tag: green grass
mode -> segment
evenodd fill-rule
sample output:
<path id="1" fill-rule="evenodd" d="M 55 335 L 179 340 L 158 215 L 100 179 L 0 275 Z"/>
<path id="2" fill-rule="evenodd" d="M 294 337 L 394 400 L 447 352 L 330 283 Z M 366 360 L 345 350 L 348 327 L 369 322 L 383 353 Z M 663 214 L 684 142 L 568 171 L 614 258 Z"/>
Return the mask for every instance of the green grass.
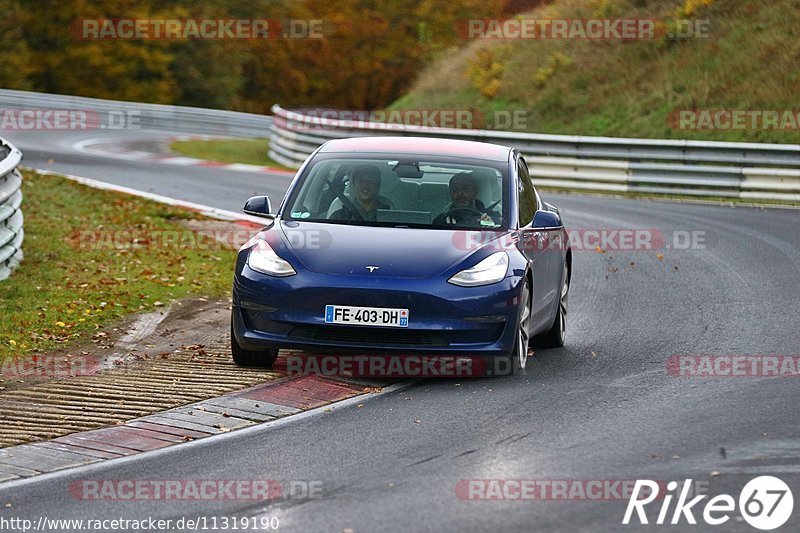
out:
<path id="1" fill-rule="evenodd" d="M 711 21 L 711 37 L 707 39 L 616 41 L 566 40 L 502 40 L 471 42 L 437 60 L 421 73 L 411 90 L 392 105 L 391 109 L 470 109 L 485 117 L 485 123 L 475 123 L 475 127 L 490 127 L 496 110 L 525 111 L 528 123 L 518 129 L 540 133 L 790 143 L 800 142 L 800 130 L 727 130 L 701 131 L 677 128 L 669 119 L 671 112 L 683 109 L 796 110 L 800 87 L 798 23 L 800 19 L 800 4 L 793 0 L 714 0 L 692 12 L 692 19 Z M 557 0 L 525 16 L 539 19 L 654 18 L 670 21 L 687 17 L 681 11 L 688 0 Z"/>
<path id="2" fill-rule="evenodd" d="M 151 244 L 134 244 L 132 239 L 145 235 L 154 236 L 163 231 L 179 231 L 185 236 L 187 232 L 180 219 L 203 219 L 197 214 L 132 196 L 89 188 L 64 178 L 25 171 L 23 185 L 25 222 L 24 261 L 8 280 L 0 283 L 0 358 L 62 349 L 91 342 L 93 336 L 131 314 L 155 310 L 173 300 L 193 296 L 219 297 L 230 293 L 236 251 L 212 245 L 192 246 L 196 240 L 183 238 L 175 244 L 161 246 L 154 238 Z M 113 232 L 119 230 L 132 232 L 129 237 L 121 233 L 113 247 L 110 239 L 97 238 L 93 232 Z"/>
<path id="3" fill-rule="evenodd" d="M 283 169 L 288 168 L 274 161 L 268 157 L 269 143 L 268 139 L 221 139 L 219 140 L 187 140 L 173 141 L 170 146 L 172 151 L 186 156 L 224 163 L 241 163 L 275 167 Z"/>

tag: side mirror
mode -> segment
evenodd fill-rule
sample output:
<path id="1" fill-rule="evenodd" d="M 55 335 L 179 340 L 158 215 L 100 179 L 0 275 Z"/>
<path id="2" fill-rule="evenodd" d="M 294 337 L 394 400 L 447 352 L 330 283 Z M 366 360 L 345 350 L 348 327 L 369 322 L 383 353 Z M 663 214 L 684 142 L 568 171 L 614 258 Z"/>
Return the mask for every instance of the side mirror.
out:
<path id="1" fill-rule="evenodd" d="M 271 217 L 271 203 L 268 196 L 254 196 L 247 200 L 243 208 L 243 212 L 249 215 L 264 217 Z"/>
<path id="2" fill-rule="evenodd" d="M 558 214 L 551 211 L 544 210 L 540 210 L 535 213 L 532 225 L 533 229 L 539 230 L 554 229 L 562 227 L 562 223 Z"/>
<path id="3" fill-rule="evenodd" d="M 544 202 L 544 205 L 547 210 L 553 212 L 557 214 L 560 214 L 559 209 L 555 206 L 546 202 Z"/>

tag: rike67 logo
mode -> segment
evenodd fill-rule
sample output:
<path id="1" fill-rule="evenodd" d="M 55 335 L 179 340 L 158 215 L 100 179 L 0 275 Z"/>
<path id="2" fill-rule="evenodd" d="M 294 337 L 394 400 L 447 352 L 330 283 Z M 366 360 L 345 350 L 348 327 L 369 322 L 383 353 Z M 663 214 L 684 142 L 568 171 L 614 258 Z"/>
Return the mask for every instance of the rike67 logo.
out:
<path id="1" fill-rule="evenodd" d="M 709 495 L 701 494 L 689 499 L 692 489 L 692 480 L 688 479 L 683 483 L 678 496 L 678 482 L 673 481 L 667 484 L 667 494 L 661 494 L 657 481 L 645 480 L 637 480 L 627 506 L 622 524 L 627 525 L 633 523 L 650 524 L 644 508 L 656 500 L 661 500 L 661 506 L 655 524 L 661 525 L 666 524 L 676 525 L 681 523 L 698 524 L 695 513 L 701 514 L 703 520 L 706 524 L 714 526 L 722 525 L 729 521 L 737 509 L 743 520 L 753 527 L 762 530 L 773 530 L 785 524 L 791 516 L 793 509 L 793 495 L 788 485 L 779 478 L 771 476 L 760 476 L 748 482 L 739 494 L 738 502 L 729 494 L 719 494 L 700 505 Z M 671 509 L 674 496 L 678 497 L 675 506 Z"/>

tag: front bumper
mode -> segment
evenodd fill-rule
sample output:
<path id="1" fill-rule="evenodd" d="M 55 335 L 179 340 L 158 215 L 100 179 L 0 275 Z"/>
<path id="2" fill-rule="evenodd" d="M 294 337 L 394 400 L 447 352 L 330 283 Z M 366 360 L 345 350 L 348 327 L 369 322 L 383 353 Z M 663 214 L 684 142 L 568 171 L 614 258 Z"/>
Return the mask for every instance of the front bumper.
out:
<path id="1" fill-rule="evenodd" d="M 516 338 L 516 325 L 521 279 L 512 275 L 498 283 L 481 287 L 459 287 L 449 284 L 441 277 L 425 278 L 393 278 L 368 275 L 329 275 L 305 271 L 295 276 L 277 278 L 261 274 L 240 263 L 234 280 L 232 322 L 237 342 L 246 349 L 283 348 L 299 349 L 320 353 L 389 353 L 496 356 L 510 354 Z M 324 311 L 327 304 L 371 307 L 408 308 L 410 319 L 408 328 L 377 327 L 325 324 Z"/>

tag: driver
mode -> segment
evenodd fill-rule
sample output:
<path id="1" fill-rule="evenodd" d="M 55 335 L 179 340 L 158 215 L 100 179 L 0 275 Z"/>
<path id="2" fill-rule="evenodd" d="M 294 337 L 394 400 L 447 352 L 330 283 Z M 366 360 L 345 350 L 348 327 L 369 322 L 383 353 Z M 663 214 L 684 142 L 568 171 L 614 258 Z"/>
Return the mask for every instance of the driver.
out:
<path id="1" fill-rule="evenodd" d="M 488 213 L 481 199 L 477 199 L 478 187 L 478 180 L 473 172 L 456 174 L 450 179 L 449 188 L 451 202 L 440 215 L 433 220 L 434 225 L 458 224 L 479 225 L 485 222 L 494 225 L 496 222 L 492 213 Z"/>
<path id="2" fill-rule="evenodd" d="M 329 220 L 356 221 L 360 220 L 375 222 L 378 209 L 390 209 L 389 205 L 379 198 L 381 176 L 379 168 L 373 165 L 361 165 L 354 168 L 351 179 L 351 194 L 355 198 L 330 215 Z"/>

